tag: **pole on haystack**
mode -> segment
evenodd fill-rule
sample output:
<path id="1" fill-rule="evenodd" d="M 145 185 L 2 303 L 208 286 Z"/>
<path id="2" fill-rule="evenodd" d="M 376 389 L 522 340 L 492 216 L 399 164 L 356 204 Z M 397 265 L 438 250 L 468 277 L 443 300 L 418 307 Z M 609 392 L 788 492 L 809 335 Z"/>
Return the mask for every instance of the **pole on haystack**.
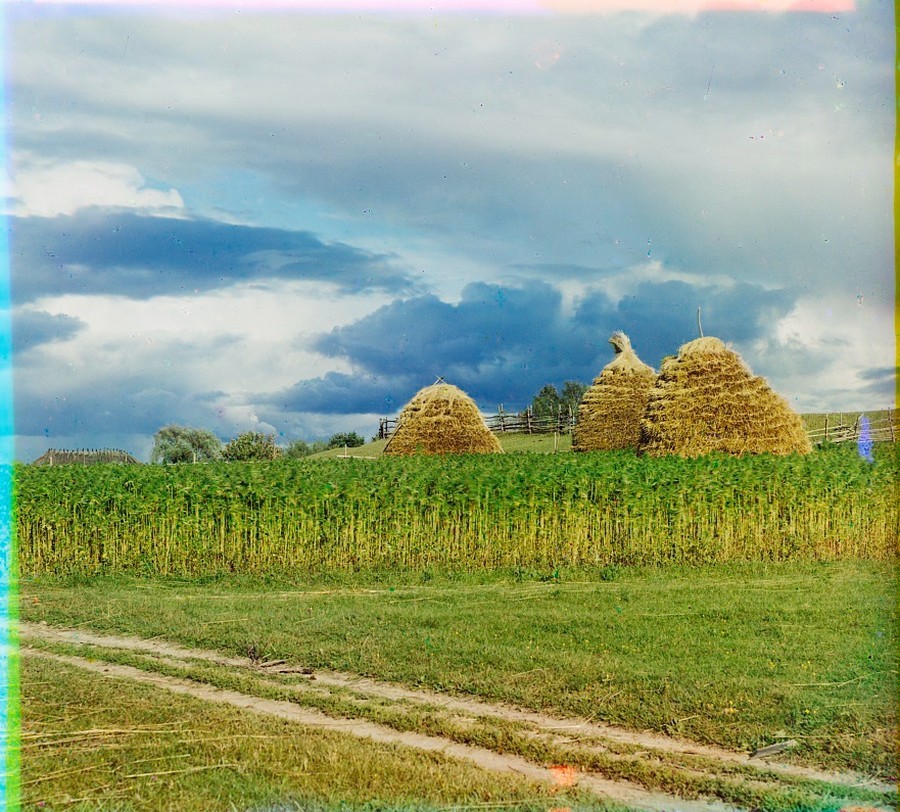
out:
<path id="1" fill-rule="evenodd" d="M 705 336 L 704 335 L 702 330 L 701 317 L 701 308 L 702 307 L 698 306 L 697 311 L 697 319 L 699 334 L 701 338 Z"/>

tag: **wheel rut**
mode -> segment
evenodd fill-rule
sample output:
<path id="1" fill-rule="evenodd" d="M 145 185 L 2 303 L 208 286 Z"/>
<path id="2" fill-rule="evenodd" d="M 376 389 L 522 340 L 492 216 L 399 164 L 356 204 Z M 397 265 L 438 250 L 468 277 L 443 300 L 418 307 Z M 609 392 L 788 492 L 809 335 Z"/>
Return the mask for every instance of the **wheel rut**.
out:
<path id="1" fill-rule="evenodd" d="M 373 741 L 394 743 L 469 761 L 487 770 L 513 773 L 554 784 L 571 785 L 633 808 L 660 812 L 723 812 L 743 807 L 706 794 L 688 798 L 626 780 L 608 778 L 596 770 L 547 765 L 511 752 L 502 752 L 456 739 L 449 735 L 434 735 L 396 728 L 359 717 L 341 718 L 304 704 L 304 692 L 340 691 L 364 701 L 372 700 L 437 714 L 452 714 L 454 719 L 511 723 L 522 736 L 576 750 L 582 755 L 601 754 L 608 761 L 643 759 L 649 764 L 666 764 L 684 775 L 768 788 L 814 781 L 824 786 L 831 801 L 846 794 L 845 809 L 890 809 L 889 805 L 866 805 L 852 799 L 860 789 L 883 793 L 897 792 L 895 785 L 850 773 L 830 772 L 768 760 L 753 759 L 749 755 L 658 734 L 629 730 L 588 720 L 562 718 L 505 705 L 401 686 L 351 674 L 307 668 L 301 664 L 230 656 L 214 651 L 192 648 L 164 640 L 105 634 L 82 628 L 66 629 L 39 624 L 21 623 L 22 655 L 48 658 L 109 677 L 135 680 L 162 689 L 290 720 L 306 726 L 337 731 Z M 194 677 L 183 678 L 103 659 L 117 651 L 152 657 L 157 661 L 185 667 L 202 663 L 235 672 L 253 673 L 260 687 L 296 688 L 290 702 L 212 685 Z M 48 650 L 45 644 L 83 647 L 89 656 Z"/>

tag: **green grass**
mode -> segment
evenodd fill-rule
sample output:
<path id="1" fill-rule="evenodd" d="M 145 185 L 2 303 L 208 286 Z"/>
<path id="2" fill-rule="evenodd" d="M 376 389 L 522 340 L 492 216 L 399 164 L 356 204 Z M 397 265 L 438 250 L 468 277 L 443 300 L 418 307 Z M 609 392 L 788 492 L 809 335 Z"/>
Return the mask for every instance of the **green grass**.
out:
<path id="1" fill-rule="evenodd" d="M 315 708 L 334 718 L 367 720 L 396 730 L 441 737 L 460 743 L 520 756 L 545 767 L 563 764 L 617 781 L 627 781 L 653 791 L 662 791 L 684 798 L 710 797 L 763 812 L 812 812 L 835 809 L 847 802 L 893 805 L 895 795 L 864 787 L 849 787 L 768 771 L 762 765 L 750 766 L 722 763 L 707 757 L 656 750 L 649 758 L 646 746 L 604 740 L 599 748 L 577 738 L 567 737 L 562 742 L 554 732 L 536 730 L 527 723 L 474 714 L 469 717 L 439 702 L 427 703 L 373 697 L 349 687 L 321 686 L 302 677 L 236 670 L 233 666 L 186 660 L 174 662 L 169 658 L 80 644 L 41 642 L 39 646 L 59 653 L 86 656 L 105 663 L 116 663 L 259 697 Z"/>
<path id="2" fill-rule="evenodd" d="M 179 695 L 123 679 L 99 677 L 53 661 L 27 655 L 23 661 L 22 801 L 24 809 L 61 809 L 178 810 L 182 812 L 245 809 L 364 810 L 434 810 L 449 806 L 541 810 L 566 804 L 588 809 L 583 795 L 553 795 L 553 788 L 509 776 L 493 774 L 442 756 L 362 740 Z M 588 808 L 602 810 L 600 802 Z"/>
<path id="3" fill-rule="evenodd" d="M 894 421 L 898 421 L 898 409 L 885 409 L 883 410 L 873 410 L 861 412 L 841 412 L 813 413 L 801 415 L 805 428 L 808 432 L 824 429 L 827 416 L 829 429 L 836 428 L 840 425 L 852 428 L 861 416 L 865 415 L 873 422 L 885 421 L 893 416 Z"/>
<path id="4" fill-rule="evenodd" d="M 495 434 L 506 453 L 534 452 L 541 453 L 571 452 L 572 441 L 570 434 L 563 434 L 556 437 L 552 434 L 529 434 L 506 432 Z M 331 449 L 311 455 L 307 459 L 329 459 L 346 456 L 367 458 L 380 457 L 388 440 L 375 440 L 361 446 L 350 448 Z"/>
<path id="5" fill-rule="evenodd" d="M 331 459 L 341 457 L 380 457 L 387 442 L 386 440 L 375 440 L 361 446 L 344 448 L 335 448 L 313 454 L 306 458 L 310 460 L 323 459 Z"/>
<path id="6" fill-rule="evenodd" d="M 464 574 L 437 571 L 360 574 L 289 580 L 236 577 L 204 580 L 114 578 L 24 579 L 21 586 L 23 620 L 156 637 L 243 655 L 252 648 L 268 656 L 523 706 L 671 733 L 748 752 L 786 735 L 801 743 L 788 757 L 800 762 L 859 770 L 874 775 L 893 776 L 892 735 L 896 722 L 896 590 L 890 565 L 871 562 L 753 564 L 695 568 L 481 572 Z"/>
<path id="7" fill-rule="evenodd" d="M 896 446 L 876 447 L 874 464 L 866 463 L 851 446 L 837 446 L 805 456 L 736 458 L 714 455 L 693 460 L 639 457 L 632 453 L 471 455 L 449 458 L 338 459 L 168 466 L 20 467 L 16 469 L 17 529 L 20 571 L 25 574 L 140 572 L 195 576 L 227 572 L 286 573 L 402 567 L 423 569 L 431 566 L 475 568 L 616 564 L 697 564 L 743 560 L 890 558 L 897 552 Z"/>

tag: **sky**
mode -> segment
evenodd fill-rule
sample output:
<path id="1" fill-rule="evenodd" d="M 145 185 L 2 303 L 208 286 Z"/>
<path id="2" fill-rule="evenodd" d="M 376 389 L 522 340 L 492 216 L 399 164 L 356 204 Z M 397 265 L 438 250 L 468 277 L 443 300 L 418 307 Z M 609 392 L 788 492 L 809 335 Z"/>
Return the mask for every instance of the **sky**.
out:
<path id="1" fill-rule="evenodd" d="M 880 409 L 893 405 L 895 372 L 893 240 L 894 8 L 882 0 L 742 3 L 718 0 L 435 2 L 222 4 L 209 1 L 192 5 L 5 3 L 6 167 L 0 182 L 8 230 L 12 301 L 0 305 L 12 325 L 16 458 L 28 463 L 52 448 L 121 448 L 147 460 L 158 428 L 173 423 L 210 429 L 225 442 L 246 430 L 275 434 L 280 445 L 353 430 L 369 438 L 419 390 L 440 376 L 468 392 L 485 413 L 522 410 L 545 383 L 590 382 L 613 357 L 609 334 L 624 329 L 642 360 L 653 366 L 698 335 L 698 307 L 704 332 L 728 343 L 799 412 Z"/>

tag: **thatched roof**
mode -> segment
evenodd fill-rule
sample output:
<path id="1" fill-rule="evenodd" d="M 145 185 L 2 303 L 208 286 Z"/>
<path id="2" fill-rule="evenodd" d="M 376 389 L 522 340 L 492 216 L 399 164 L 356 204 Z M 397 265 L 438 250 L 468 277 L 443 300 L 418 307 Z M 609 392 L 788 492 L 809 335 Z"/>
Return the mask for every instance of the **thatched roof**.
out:
<path id="1" fill-rule="evenodd" d="M 139 464 L 138 460 L 127 452 L 116 449 L 92 449 L 70 450 L 50 449 L 31 464 L 36 465 L 44 465 L 49 466 L 71 464 L 83 465 L 106 464 Z"/>
<path id="2" fill-rule="evenodd" d="M 382 452 L 387 455 L 493 453 L 503 452 L 499 442 L 487 427 L 474 401 L 458 388 L 439 379 L 436 383 L 420 390 L 404 408 L 399 416 L 396 428 Z"/>
<path id="3" fill-rule="evenodd" d="M 641 424 L 640 450 L 655 456 L 670 454 L 692 457 L 712 452 L 723 452 L 736 455 L 770 452 L 775 454 L 808 453 L 811 447 L 800 418 L 781 397 L 774 392 L 763 378 L 754 375 L 738 354 L 715 337 L 704 337 L 682 345 L 677 356 L 666 359 L 648 400 L 647 410 Z"/>
<path id="4" fill-rule="evenodd" d="M 624 333 L 616 331 L 609 340 L 615 350 L 615 358 L 604 367 L 585 393 L 581 401 L 573 434 L 573 452 L 604 450 L 637 447 L 640 437 L 640 425 L 656 375 L 653 369 L 642 362 L 632 348 L 629 339 Z"/>

